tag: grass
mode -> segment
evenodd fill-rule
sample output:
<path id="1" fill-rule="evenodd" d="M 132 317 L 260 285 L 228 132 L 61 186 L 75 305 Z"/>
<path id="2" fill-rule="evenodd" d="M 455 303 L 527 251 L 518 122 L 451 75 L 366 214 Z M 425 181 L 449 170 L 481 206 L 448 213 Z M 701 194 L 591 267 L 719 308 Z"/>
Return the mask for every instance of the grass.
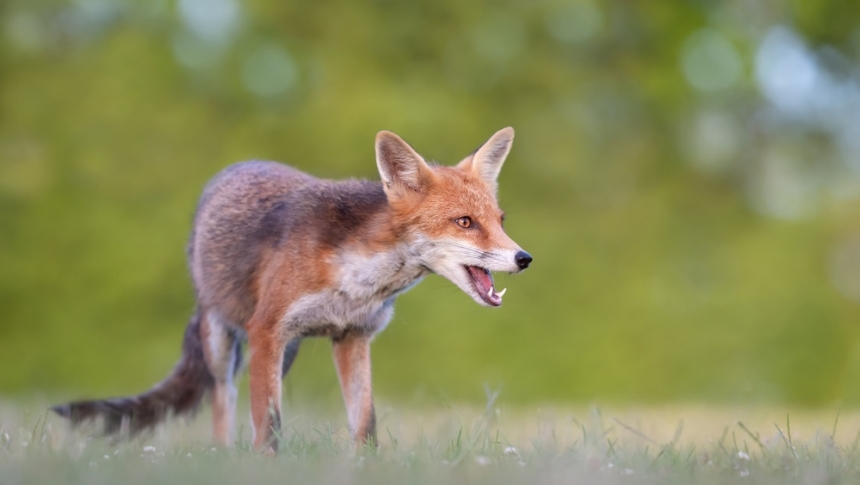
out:
<path id="1" fill-rule="evenodd" d="M 513 483 L 544 484 L 595 483 L 607 484 L 724 483 L 856 483 L 860 478 L 860 411 L 793 411 L 757 408 L 717 408 L 689 406 L 616 410 L 594 408 L 518 411 L 499 408 L 491 398 L 485 410 L 454 406 L 423 412 L 383 408 L 379 414 L 379 449 L 352 449 L 338 409 L 330 412 L 288 410 L 279 456 L 268 459 L 250 448 L 248 428 L 240 427 L 236 446 L 227 450 L 209 445 L 208 416 L 202 415 L 190 423 L 172 422 L 146 438 L 117 444 L 69 429 L 57 418 L 44 412 L 45 406 L 0 401 L 0 484 L 191 484 L 264 483 L 268 482 L 373 484 L 386 483 L 504 484 Z"/>

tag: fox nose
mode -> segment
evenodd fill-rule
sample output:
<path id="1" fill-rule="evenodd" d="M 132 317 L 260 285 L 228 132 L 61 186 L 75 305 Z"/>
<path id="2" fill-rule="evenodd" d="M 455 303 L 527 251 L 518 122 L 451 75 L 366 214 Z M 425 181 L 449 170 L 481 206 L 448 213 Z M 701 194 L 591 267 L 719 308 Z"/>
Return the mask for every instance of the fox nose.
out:
<path id="1" fill-rule="evenodd" d="M 533 259 L 527 252 L 521 250 L 515 254 L 515 261 L 517 265 L 520 269 L 525 269 L 529 266 Z"/>

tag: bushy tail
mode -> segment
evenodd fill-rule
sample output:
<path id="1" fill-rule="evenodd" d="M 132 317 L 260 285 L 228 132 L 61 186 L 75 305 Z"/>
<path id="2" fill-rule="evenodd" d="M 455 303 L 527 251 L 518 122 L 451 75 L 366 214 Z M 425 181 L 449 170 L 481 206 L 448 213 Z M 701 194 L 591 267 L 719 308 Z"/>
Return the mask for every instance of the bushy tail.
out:
<path id="1" fill-rule="evenodd" d="M 214 380 L 205 363 L 200 335 L 200 317 L 198 311 L 189 322 L 184 335 L 182 357 L 169 376 L 149 390 L 137 396 L 100 400 L 78 401 L 52 407 L 56 413 L 69 419 L 72 425 L 76 425 L 99 418 L 103 420 L 104 434 L 109 435 L 122 432 L 130 437 L 140 432 L 150 430 L 170 415 L 194 414 L 207 393 L 214 385 Z"/>

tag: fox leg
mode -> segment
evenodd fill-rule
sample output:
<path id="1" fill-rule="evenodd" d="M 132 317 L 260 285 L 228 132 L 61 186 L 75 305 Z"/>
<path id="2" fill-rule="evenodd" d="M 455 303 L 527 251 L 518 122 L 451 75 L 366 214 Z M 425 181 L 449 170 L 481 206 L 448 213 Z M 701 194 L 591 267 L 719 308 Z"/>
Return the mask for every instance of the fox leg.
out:
<path id="1" fill-rule="evenodd" d="M 286 376 L 290 369 L 297 355 L 301 342 L 301 338 L 297 337 L 289 341 L 286 347 L 284 354 L 282 365 L 282 379 Z"/>
<path id="2" fill-rule="evenodd" d="M 278 436 L 281 426 L 282 367 L 286 345 L 290 339 L 279 327 L 276 320 L 270 321 L 259 319 L 255 316 L 247 326 L 250 357 L 249 366 L 251 412 L 254 431 L 254 446 L 268 453 L 274 453 L 278 447 Z"/>
<path id="3" fill-rule="evenodd" d="M 349 426 L 355 443 L 360 445 L 369 444 L 376 446 L 376 424 L 371 385 L 370 336 L 348 334 L 340 339 L 333 339 L 333 352 L 342 392 L 347 411 Z"/>
<path id="4" fill-rule="evenodd" d="M 241 365 L 241 353 L 240 340 L 236 331 L 221 319 L 215 311 L 210 311 L 205 314 L 200 329 L 204 358 L 208 368 L 214 379 L 214 385 L 212 397 L 212 412 L 214 441 L 227 447 L 231 444 L 236 407 L 237 391 L 234 381 L 235 370 Z"/>

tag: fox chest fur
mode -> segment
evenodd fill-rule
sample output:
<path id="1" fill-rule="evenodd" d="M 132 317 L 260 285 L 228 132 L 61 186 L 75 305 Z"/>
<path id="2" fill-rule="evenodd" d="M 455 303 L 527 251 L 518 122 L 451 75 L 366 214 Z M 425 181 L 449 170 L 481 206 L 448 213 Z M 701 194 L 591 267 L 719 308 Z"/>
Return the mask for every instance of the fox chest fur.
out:
<path id="1" fill-rule="evenodd" d="M 389 250 L 366 254 L 357 251 L 343 250 L 331 255 L 329 267 L 335 269 L 332 273 L 334 287 L 310 294 L 303 295 L 290 305 L 283 317 L 281 323 L 285 329 L 303 336 L 327 336 L 334 337 L 346 331 L 373 334 L 383 330 L 390 320 L 393 312 L 393 302 L 397 296 L 407 291 L 416 284 L 429 272 L 421 263 L 420 258 L 409 244 L 402 243 Z"/>

